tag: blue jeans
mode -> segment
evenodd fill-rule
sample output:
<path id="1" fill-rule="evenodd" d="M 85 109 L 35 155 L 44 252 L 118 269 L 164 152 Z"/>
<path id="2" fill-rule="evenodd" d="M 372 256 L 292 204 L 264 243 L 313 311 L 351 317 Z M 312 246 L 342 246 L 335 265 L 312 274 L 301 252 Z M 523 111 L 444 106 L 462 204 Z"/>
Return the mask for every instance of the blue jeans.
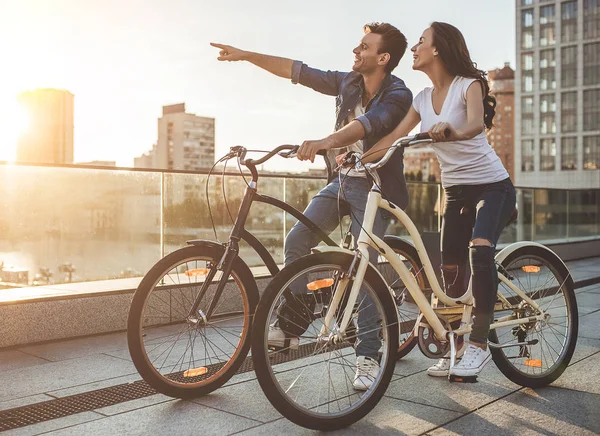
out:
<path id="1" fill-rule="evenodd" d="M 442 270 L 448 295 L 456 299 L 465 291 L 467 279 L 466 273 L 468 261 L 470 264 L 473 296 L 475 300 L 475 307 L 473 312 L 475 316 L 470 337 L 473 342 L 486 343 L 490 324 L 493 320 L 498 284 L 498 277 L 494 257 L 496 245 L 501 233 L 514 211 L 516 200 L 515 189 L 509 178 L 499 182 L 480 185 L 458 185 L 445 188 L 446 200 L 441 234 L 442 244 L 442 265 L 458 265 L 457 271 Z M 469 245 L 470 240 L 483 239 L 489 241 L 492 246 L 478 245 Z"/>
<path id="2" fill-rule="evenodd" d="M 339 217 L 351 215 L 351 232 L 356 242 L 360 233 L 368 195 L 371 184 L 366 178 L 356 177 L 345 177 L 342 181 L 343 185 L 338 208 L 338 193 L 340 189 L 340 179 L 336 177 L 311 200 L 304 213 L 311 220 L 327 234 L 333 232 L 339 224 Z M 356 355 L 369 357 L 377 359 L 380 346 L 379 334 L 379 315 L 368 293 L 361 292 L 357 300 L 361 303 L 358 319 L 358 341 L 356 347 Z M 284 250 L 286 265 L 301 257 L 310 253 L 311 248 L 315 247 L 321 240 L 301 222 L 297 222 L 286 237 Z M 383 211 L 379 209 L 373 227 L 373 233 L 382 239 L 389 223 L 389 218 L 384 218 Z M 370 261 L 376 264 L 378 257 L 378 252 L 370 246 L 369 251 Z M 296 286 L 290 290 L 297 295 L 307 291 L 301 286 Z"/>

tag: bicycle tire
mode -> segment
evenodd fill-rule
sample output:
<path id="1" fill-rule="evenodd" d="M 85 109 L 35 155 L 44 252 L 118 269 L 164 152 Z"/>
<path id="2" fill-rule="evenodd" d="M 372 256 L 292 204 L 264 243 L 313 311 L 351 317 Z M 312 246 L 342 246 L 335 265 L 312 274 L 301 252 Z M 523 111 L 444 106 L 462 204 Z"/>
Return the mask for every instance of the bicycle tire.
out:
<path id="1" fill-rule="evenodd" d="M 353 259 L 353 254 L 338 253 L 322 253 L 307 255 L 289 264 L 276 275 L 267 287 L 259 303 L 253 324 L 252 341 L 252 357 L 257 378 L 262 389 L 269 401 L 284 417 L 301 426 L 312 429 L 329 431 L 344 428 L 359 420 L 372 410 L 382 397 L 392 377 L 396 361 L 398 330 L 396 324 L 397 320 L 392 299 L 384 283 L 372 266 L 368 268 L 363 282 L 378 300 L 378 306 L 381 310 L 382 320 L 382 336 L 389 339 L 385 344 L 383 367 L 379 372 L 380 376 L 370 389 L 366 391 L 367 398 L 361 399 L 358 407 L 347 413 L 340 413 L 331 417 L 324 417 L 316 412 L 301 407 L 292 401 L 282 390 L 271 369 L 271 359 L 274 359 L 266 345 L 266 339 L 272 314 L 272 309 L 293 278 L 312 268 L 325 268 L 329 266 L 341 270 L 348 269 Z M 329 353 L 321 348 L 316 353 L 323 355 Z M 284 374 L 289 371 L 281 370 Z M 350 352 L 354 356 L 354 349 Z M 316 400 L 320 401 L 320 394 Z M 293 382 L 290 388 L 297 382 Z"/>
<path id="2" fill-rule="evenodd" d="M 501 266 L 518 286 L 522 290 L 543 310 L 550 315 L 549 319 L 523 325 L 521 329 L 513 327 L 499 336 L 497 330 L 490 330 L 489 338 L 490 342 L 497 343 L 513 336 L 518 343 L 527 340 L 538 340 L 536 344 L 524 347 L 514 347 L 502 349 L 490 348 L 493 359 L 496 365 L 505 376 L 518 385 L 535 388 L 546 386 L 558 378 L 568 366 L 574 352 L 578 331 L 578 313 L 573 281 L 566 267 L 556 255 L 545 248 L 533 246 L 525 246 L 516 250 L 504 259 Z M 522 316 L 535 315 L 535 310 L 500 281 L 499 291 L 504 293 L 506 297 L 512 296 L 515 305 L 520 301 Z M 544 364 L 555 355 L 556 359 L 544 371 Z M 563 300 L 564 306 L 555 306 Z M 565 326 L 558 322 L 564 318 Z M 536 283 L 532 288 L 534 278 Z M 536 286 L 541 282 L 541 288 Z M 543 352 L 546 343 L 546 353 Z"/>
<path id="3" fill-rule="evenodd" d="M 217 310 L 211 319 L 207 318 L 204 326 L 199 325 L 200 315 L 192 322 L 189 317 L 184 319 L 186 311 L 191 308 L 191 303 L 196 297 L 201 284 L 194 282 L 175 283 L 182 275 L 187 276 L 188 266 L 192 262 L 210 262 L 215 268 L 224 253 L 225 247 L 209 242 L 179 249 L 167 255 L 153 266 L 141 281 L 134 295 L 129 312 L 127 334 L 129 351 L 135 367 L 146 382 L 157 391 L 165 395 L 177 398 L 192 398 L 208 394 L 226 383 L 240 367 L 249 352 L 251 323 L 259 298 L 256 283 L 248 266 L 238 257 L 234 259 L 229 277 L 234 279 L 227 286 L 217 304 Z M 170 362 L 158 367 L 162 355 L 156 357 L 161 350 L 163 342 L 172 348 L 165 357 L 165 363 L 170 358 Z M 242 308 L 228 320 L 226 314 L 235 312 L 218 311 L 224 301 L 229 307 Z M 184 346 L 183 355 L 173 366 L 171 354 Z M 198 347 L 202 340 L 205 348 L 204 357 L 198 351 L 194 357 L 194 347 Z M 177 344 L 181 337 L 184 342 L 186 332 L 188 337 L 188 344 Z M 230 324 L 239 320 L 243 321 L 240 329 Z M 214 289 L 217 282 L 212 280 L 210 289 Z M 168 345 L 169 338 L 175 339 L 173 345 Z M 176 331 L 173 335 L 162 331 Z M 211 349 L 215 353 L 214 360 L 211 356 Z M 239 329 L 239 342 L 235 338 Z M 207 371 L 197 376 L 192 375 L 198 373 Z M 187 358 L 188 369 L 184 364 Z M 231 355 L 226 354 L 231 349 Z M 164 279 L 169 276 L 170 281 Z"/>

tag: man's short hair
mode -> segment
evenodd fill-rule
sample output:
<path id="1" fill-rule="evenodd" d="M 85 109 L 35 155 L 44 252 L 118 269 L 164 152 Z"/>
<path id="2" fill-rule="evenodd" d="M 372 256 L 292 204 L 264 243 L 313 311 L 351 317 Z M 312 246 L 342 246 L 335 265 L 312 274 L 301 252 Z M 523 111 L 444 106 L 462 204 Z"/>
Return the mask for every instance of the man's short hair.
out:
<path id="1" fill-rule="evenodd" d="M 365 25 L 363 29 L 365 33 L 373 33 L 381 35 L 381 45 L 378 51 L 379 54 L 384 53 L 389 53 L 390 59 L 385 68 L 386 73 L 394 70 L 405 53 L 407 46 L 407 38 L 395 27 L 388 23 L 373 22 Z"/>

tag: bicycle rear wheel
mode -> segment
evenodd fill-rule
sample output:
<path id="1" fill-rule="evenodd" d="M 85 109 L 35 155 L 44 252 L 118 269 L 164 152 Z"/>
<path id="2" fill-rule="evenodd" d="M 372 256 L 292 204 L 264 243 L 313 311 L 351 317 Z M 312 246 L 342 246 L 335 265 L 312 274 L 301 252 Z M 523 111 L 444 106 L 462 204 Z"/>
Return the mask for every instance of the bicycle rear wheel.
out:
<path id="1" fill-rule="evenodd" d="M 258 301 L 258 293 L 254 279 L 248 267 L 239 257 L 235 258 L 229 275 L 225 277 L 221 271 L 216 271 L 210 283 L 205 284 L 224 253 L 224 247 L 214 243 L 207 243 L 185 247 L 174 252 L 161 260 L 146 274 L 135 293 L 130 309 L 128 321 L 128 345 L 133 362 L 143 379 L 158 392 L 177 398 L 191 398 L 209 393 L 221 386 L 234 374 L 243 362 L 249 350 L 251 320 Z M 212 314 L 208 313 L 218 285 L 222 280 L 226 283 Z M 196 299 L 200 302 L 196 311 L 191 310 Z"/>
<path id="2" fill-rule="evenodd" d="M 488 339 L 492 342 L 507 345 L 518 343 L 531 343 L 526 345 L 497 349 L 491 348 L 491 353 L 494 361 L 503 374 L 512 381 L 522 386 L 531 387 L 542 387 L 556 380 L 566 368 L 574 352 L 578 329 L 578 314 L 573 282 L 566 267 L 555 254 L 544 248 L 535 246 L 526 246 L 515 251 L 503 261 L 500 269 L 511 282 L 528 296 L 547 315 L 546 319 L 491 330 Z M 541 314 L 534 306 L 517 295 L 507 284 L 500 282 L 498 293 L 503 299 L 503 309 L 495 311 L 495 318 L 527 318 Z"/>
<path id="3" fill-rule="evenodd" d="M 352 282 L 343 278 L 353 260 L 353 256 L 345 253 L 320 253 L 303 257 L 287 266 L 275 276 L 263 294 L 254 321 L 252 339 L 252 356 L 257 377 L 262 389 L 273 406 L 284 416 L 300 426 L 318 430 L 332 430 L 345 427 L 359 420 L 369 412 L 381 398 L 391 379 L 396 362 L 398 327 L 393 301 L 380 277 L 371 266 L 367 271 L 361 292 L 354 307 L 352 323 L 356 323 L 359 329 L 357 350 L 366 350 L 375 360 L 380 351 L 379 368 L 371 372 L 371 386 L 357 382 L 358 390 L 354 388 L 357 357 L 352 345 L 355 333 L 353 328 L 347 329 L 348 335 L 332 340 L 330 336 L 321 334 L 321 329 L 325 327 L 334 334 L 340 330 L 341 318 L 339 313 L 328 326 L 324 326 L 324 317 L 336 292 L 345 294 L 342 304 L 346 301 Z M 298 324 L 299 317 L 311 317 L 303 323 L 308 326 L 300 337 L 297 348 L 285 348 L 273 352 L 269 350 L 268 339 L 270 326 L 276 321 L 281 325 L 288 323 Z M 282 314 L 291 313 L 289 309 L 281 310 L 285 294 L 291 289 L 310 289 L 315 303 L 307 304 L 296 312 L 293 320 L 282 319 Z M 336 291 L 341 286 L 345 288 Z"/>

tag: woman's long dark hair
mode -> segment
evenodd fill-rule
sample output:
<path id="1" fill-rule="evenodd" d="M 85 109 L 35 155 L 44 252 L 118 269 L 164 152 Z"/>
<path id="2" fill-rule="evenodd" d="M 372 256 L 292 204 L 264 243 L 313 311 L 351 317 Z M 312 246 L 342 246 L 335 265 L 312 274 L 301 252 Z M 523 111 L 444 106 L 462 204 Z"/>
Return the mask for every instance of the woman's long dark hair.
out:
<path id="1" fill-rule="evenodd" d="M 496 99 L 490 95 L 490 88 L 486 77 L 487 73 L 477 68 L 477 64 L 472 61 L 464 38 L 461 32 L 455 27 L 447 23 L 439 22 L 434 22 L 430 25 L 433 31 L 433 45 L 437 49 L 438 55 L 443 62 L 449 73 L 455 76 L 459 76 L 477 79 L 484 86 L 484 96 L 483 100 L 484 110 L 484 124 L 489 130 L 493 125 L 492 121 L 495 115 Z"/>

